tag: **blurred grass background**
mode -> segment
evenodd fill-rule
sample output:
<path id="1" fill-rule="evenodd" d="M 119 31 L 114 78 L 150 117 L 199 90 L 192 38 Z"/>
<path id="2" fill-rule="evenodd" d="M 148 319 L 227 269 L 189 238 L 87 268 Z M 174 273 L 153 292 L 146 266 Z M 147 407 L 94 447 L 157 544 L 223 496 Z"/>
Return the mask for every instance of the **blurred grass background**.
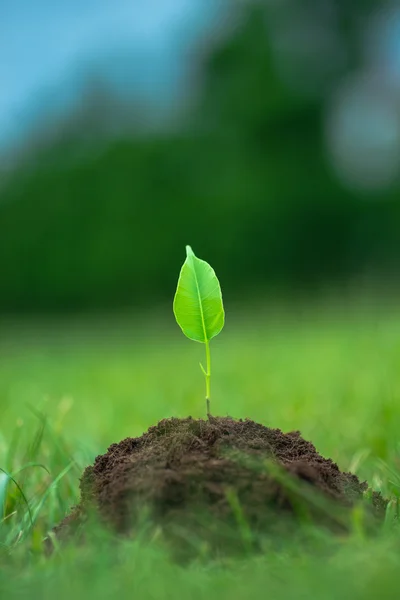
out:
<path id="1" fill-rule="evenodd" d="M 399 495 L 400 358 L 398 292 L 400 253 L 400 6 L 397 1 L 357 0 L 214 1 L 152 0 L 140 6 L 131 0 L 70 2 L 64 7 L 42 0 L 34 4 L 24 0 L 0 6 L 0 52 L 9 59 L 0 63 L 0 468 L 15 475 L 35 515 L 33 528 L 16 485 L 0 475 L 0 500 L 6 520 L 0 524 L 0 556 L 7 567 L 0 576 L 3 597 L 110 596 L 131 597 L 132 589 L 146 597 L 249 597 L 269 590 L 277 598 L 327 598 L 391 598 L 397 589 L 398 535 L 386 532 L 380 540 L 366 541 L 359 526 L 348 539 L 334 540 L 320 531 L 306 552 L 294 540 L 280 553 L 271 552 L 241 564 L 181 569 L 138 539 L 110 554 L 108 542 L 89 549 L 68 549 L 47 561 L 40 540 L 77 500 L 81 470 L 111 443 L 141 433 L 158 420 L 170 416 L 205 416 L 203 380 L 198 364 L 204 348 L 185 339 L 172 318 L 172 300 L 186 244 L 214 267 L 221 282 L 227 315 L 226 328 L 213 343 L 212 411 L 250 419 L 285 430 L 299 429 L 317 448 L 391 498 Z M 20 468 L 34 462 L 44 467 Z"/>
<path id="2" fill-rule="evenodd" d="M 233 313 L 225 331 L 212 342 L 212 413 L 243 418 L 248 417 L 273 427 L 301 430 L 306 438 L 312 440 L 323 454 L 330 456 L 347 470 L 354 455 L 365 449 L 376 459 L 388 460 L 392 453 L 397 451 L 400 414 L 398 408 L 400 385 L 398 381 L 400 316 L 392 307 L 379 316 L 370 306 L 361 308 L 357 305 L 334 311 L 329 305 L 314 311 L 308 305 L 302 312 L 270 308 L 269 317 L 252 319 L 240 312 Z M 75 320 L 55 328 L 37 324 L 16 332 L 14 324 L 4 326 L 1 343 L 0 388 L 4 430 L 3 453 L 14 427 L 37 426 L 37 414 L 47 415 L 56 433 L 67 436 L 82 452 L 104 451 L 110 443 L 127 436 L 139 435 L 155 422 L 169 416 L 188 416 L 204 418 L 206 412 L 204 383 L 198 362 L 203 359 L 204 347 L 187 341 L 172 321 L 167 325 L 163 315 L 156 320 L 148 315 L 139 321 L 129 318 L 100 321 Z M 372 476 L 371 466 L 364 474 Z"/>

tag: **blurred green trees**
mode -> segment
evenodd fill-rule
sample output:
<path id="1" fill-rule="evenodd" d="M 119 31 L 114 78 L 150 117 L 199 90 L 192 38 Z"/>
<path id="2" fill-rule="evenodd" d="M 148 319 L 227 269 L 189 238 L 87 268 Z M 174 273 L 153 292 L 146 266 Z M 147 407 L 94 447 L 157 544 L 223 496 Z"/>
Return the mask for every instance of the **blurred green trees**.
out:
<path id="1" fill-rule="evenodd" d="M 173 133 L 104 140 L 85 149 L 79 136 L 71 140 L 68 136 L 36 155 L 34 164 L 21 166 L 0 191 L 0 309 L 4 311 L 30 311 L 90 309 L 139 304 L 150 297 L 155 303 L 164 297 L 172 298 L 177 267 L 182 261 L 185 244 L 190 243 L 203 258 L 212 261 L 227 291 L 240 292 L 247 283 L 262 287 L 269 283 L 305 287 L 374 270 L 394 271 L 400 262 L 400 209 L 395 188 L 371 197 L 344 189 L 335 177 L 323 146 L 322 125 L 325 96 L 323 92 L 301 93 L 291 89 L 282 79 L 274 61 L 271 40 L 266 31 L 262 10 L 248 8 L 237 27 L 211 46 L 199 62 L 202 90 L 187 122 Z M 330 72 L 323 84 L 328 88 L 358 60 L 353 52 L 353 61 Z M 343 11 L 344 40 L 352 49 L 353 33 L 349 23 L 353 17 Z"/>

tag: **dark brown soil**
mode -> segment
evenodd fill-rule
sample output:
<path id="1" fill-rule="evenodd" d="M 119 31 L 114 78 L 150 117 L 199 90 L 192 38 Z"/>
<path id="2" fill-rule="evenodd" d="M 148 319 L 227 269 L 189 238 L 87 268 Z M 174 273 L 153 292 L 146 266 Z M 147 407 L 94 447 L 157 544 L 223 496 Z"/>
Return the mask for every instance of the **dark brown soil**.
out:
<path id="1" fill-rule="evenodd" d="M 366 521 L 372 525 L 384 517 L 386 502 L 378 493 L 366 493 L 369 486 L 350 473 L 342 473 L 334 462 L 321 456 L 310 442 L 305 441 L 297 431 L 284 434 L 280 429 L 270 429 L 252 421 L 210 417 L 209 421 L 174 418 L 162 421 L 138 438 L 129 438 L 110 446 L 107 453 L 96 458 L 94 465 L 86 468 L 81 479 L 81 504 L 53 531 L 60 539 L 67 537 L 79 527 L 83 531 L 89 514 L 94 512 L 117 533 L 134 535 L 145 511 L 151 522 L 167 537 L 184 539 L 190 544 L 233 548 L 237 544 L 257 544 L 257 538 L 291 530 L 303 523 L 314 522 L 333 530 L 342 532 L 350 528 L 352 509 L 358 502 L 366 507 Z"/>

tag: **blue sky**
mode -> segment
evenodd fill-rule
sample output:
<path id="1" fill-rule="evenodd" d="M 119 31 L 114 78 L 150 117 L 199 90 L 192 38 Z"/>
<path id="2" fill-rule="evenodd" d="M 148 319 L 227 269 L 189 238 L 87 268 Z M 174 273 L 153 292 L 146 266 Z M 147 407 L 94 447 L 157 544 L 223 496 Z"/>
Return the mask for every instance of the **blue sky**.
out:
<path id="1" fill-rule="evenodd" d="M 219 0 L 0 0 L 0 146 L 23 134 L 47 90 L 52 92 L 49 97 L 59 103 L 68 102 L 69 95 L 73 93 L 73 82 L 79 82 L 79 73 L 91 64 L 106 61 L 108 56 L 136 56 L 137 60 L 132 62 L 132 69 L 125 72 L 133 85 L 151 88 L 156 80 L 168 86 L 169 73 L 182 68 L 185 57 L 185 51 L 196 37 L 217 19 Z"/>

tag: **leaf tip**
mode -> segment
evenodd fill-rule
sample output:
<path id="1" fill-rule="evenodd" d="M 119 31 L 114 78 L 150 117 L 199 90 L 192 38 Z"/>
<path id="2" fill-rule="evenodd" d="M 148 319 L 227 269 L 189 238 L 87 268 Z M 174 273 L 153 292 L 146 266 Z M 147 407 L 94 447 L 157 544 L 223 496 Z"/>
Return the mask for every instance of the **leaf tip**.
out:
<path id="1" fill-rule="evenodd" d="M 186 253 L 187 257 L 193 257 L 194 255 L 193 251 L 190 245 L 186 245 Z"/>

